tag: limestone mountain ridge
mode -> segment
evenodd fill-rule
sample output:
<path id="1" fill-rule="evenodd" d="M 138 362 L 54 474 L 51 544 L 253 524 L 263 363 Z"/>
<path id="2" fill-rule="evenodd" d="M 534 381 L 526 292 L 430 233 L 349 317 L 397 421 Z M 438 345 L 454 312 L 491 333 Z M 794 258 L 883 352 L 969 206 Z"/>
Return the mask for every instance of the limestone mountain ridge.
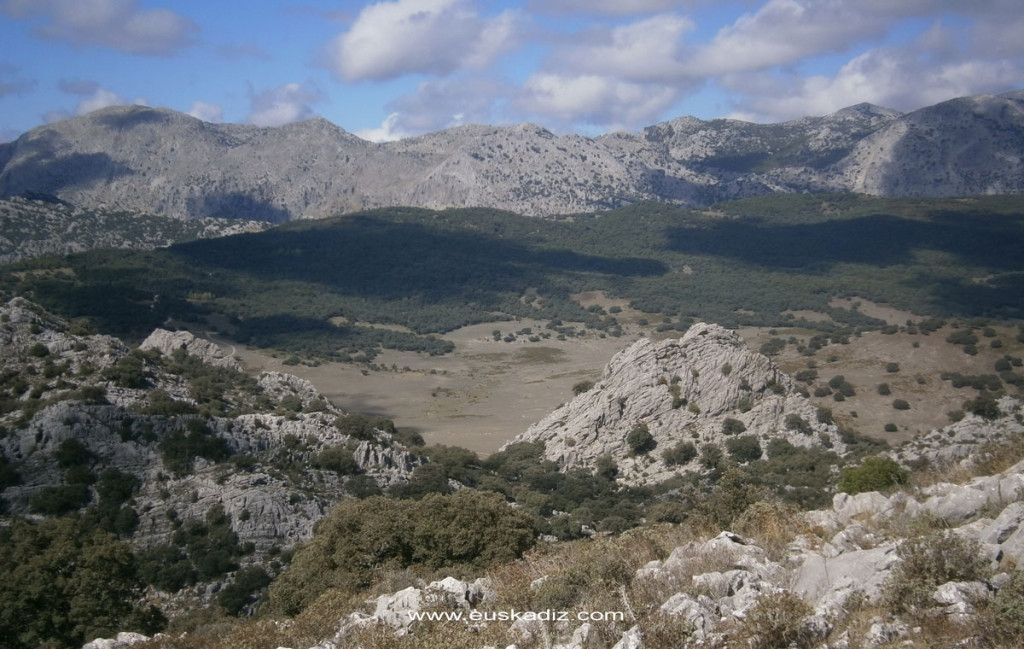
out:
<path id="1" fill-rule="evenodd" d="M 608 209 L 643 201 L 661 201 L 688 207 L 774 193 L 851 191 L 890 196 L 945 196 L 1023 192 L 1021 151 L 1024 140 L 1024 92 L 1016 92 L 960 98 L 904 114 L 863 103 L 823 117 L 808 117 L 777 124 L 758 124 L 727 119 L 705 120 L 683 117 L 647 127 L 638 133 L 614 133 L 593 138 L 576 135 L 558 136 L 536 125 L 463 126 L 385 144 L 370 143 L 320 118 L 275 128 L 208 123 L 171 110 L 138 106 L 114 107 L 37 128 L 0 147 L 0 196 L 47 195 L 83 208 L 97 207 L 177 217 L 230 217 L 274 221 L 322 217 L 371 208 L 402 205 L 439 209 L 455 207 L 492 207 L 539 217 Z"/>

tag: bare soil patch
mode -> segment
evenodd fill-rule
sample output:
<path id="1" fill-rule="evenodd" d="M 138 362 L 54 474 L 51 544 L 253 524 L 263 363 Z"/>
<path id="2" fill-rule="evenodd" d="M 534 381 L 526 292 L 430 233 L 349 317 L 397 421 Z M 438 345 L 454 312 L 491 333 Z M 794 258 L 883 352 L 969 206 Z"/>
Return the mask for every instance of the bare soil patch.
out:
<path id="1" fill-rule="evenodd" d="M 531 343 L 522 335 L 514 342 L 494 341 L 492 332 L 499 329 L 504 335 L 530 326 L 534 332 L 544 331 L 545 322 L 522 320 L 479 324 L 460 329 L 443 336 L 456 344 L 456 352 L 440 358 L 407 352 L 385 351 L 375 361 L 380 370 L 372 371 L 351 364 L 325 363 L 315 367 L 283 364 L 286 355 L 275 356 L 260 350 L 237 347 L 236 353 L 251 370 L 281 370 L 308 379 L 337 406 L 348 411 L 381 415 L 392 419 L 397 426 L 419 431 L 427 442 L 461 446 L 486 456 L 573 397 L 572 386 L 582 380 L 596 380 L 613 355 L 636 340 L 640 331 L 631 328 L 629 336 L 601 338 L 589 332 L 586 338 L 572 338 L 562 341 L 551 338 Z"/>

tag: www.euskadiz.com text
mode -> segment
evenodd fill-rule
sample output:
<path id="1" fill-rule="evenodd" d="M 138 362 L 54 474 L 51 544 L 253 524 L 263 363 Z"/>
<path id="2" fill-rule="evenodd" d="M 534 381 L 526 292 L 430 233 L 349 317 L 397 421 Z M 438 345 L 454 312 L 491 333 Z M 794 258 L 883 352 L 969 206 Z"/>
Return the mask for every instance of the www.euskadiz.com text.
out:
<path id="1" fill-rule="evenodd" d="M 497 611 L 466 610 L 443 611 L 416 611 L 408 613 L 413 621 L 469 621 L 473 622 L 510 621 L 518 620 L 563 622 L 572 619 L 579 621 L 625 621 L 625 613 L 620 611 L 583 611 L 572 613 L 565 611 L 546 610 L 540 611 L 522 611 L 512 609 Z"/>

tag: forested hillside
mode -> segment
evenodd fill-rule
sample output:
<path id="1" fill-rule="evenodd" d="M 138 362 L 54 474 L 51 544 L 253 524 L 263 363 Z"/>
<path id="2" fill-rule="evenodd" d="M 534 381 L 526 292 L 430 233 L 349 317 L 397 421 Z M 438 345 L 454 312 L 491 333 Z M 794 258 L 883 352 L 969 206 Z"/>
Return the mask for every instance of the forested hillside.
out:
<path id="1" fill-rule="evenodd" d="M 885 324 L 854 310 L 831 306 L 834 297 L 853 297 L 888 303 L 923 316 L 1018 318 L 1024 311 L 1024 280 L 1019 253 L 1024 247 L 1024 199 L 1012 197 L 953 199 L 881 199 L 852 195 L 769 197 L 722 204 L 701 212 L 648 203 L 600 214 L 581 214 L 550 222 L 487 209 L 432 211 L 408 208 L 377 210 L 316 221 L 289 223 L 267 231 L 138 252 L 93 251 L 62 258 L 40 259 L 4 268 L 0 284 L 7 295 L 23 294 L 68 317 L 85 317 L 102 332 L 141 337 L 170 318 L 203 326 L 210 321 L 235 340 L 317 357 L 370 360 L 381 347 L 444 354 L 451 344 L 431 336 L 473 323 L 521 317 L 549 320 L 549 334 L 572 335 L 568 321 L 613 336 L 621 330 L 615 314 L 581 308 L 570 296 L 585 290 L 599 290 L 631 301 L 632 307 L 651 315 L 653 327 L 684 327 L 696 318 L 730 327 L 799 325 L 828 331 Z"/>

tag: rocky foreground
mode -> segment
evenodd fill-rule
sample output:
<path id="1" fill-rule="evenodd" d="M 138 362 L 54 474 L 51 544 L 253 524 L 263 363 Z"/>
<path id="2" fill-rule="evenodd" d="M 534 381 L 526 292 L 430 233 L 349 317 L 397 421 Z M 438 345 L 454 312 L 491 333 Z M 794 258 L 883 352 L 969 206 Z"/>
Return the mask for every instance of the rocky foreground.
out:
<path id="1" fill-rule="evenodd" d="M 941 482 L 913 490 L 835 495 L 831 508 L 789 515 L 762 502 L 760 526 L 746 537 L 729 530 L 679 545 L 633 570 L 622 586 L 591 584 L 611 592 L 593 595 L 593 601 L 613 604 L 621 619 L 580 622 L 579 611 L 511 609 L 507 569 L 474 580 L 442 579 L 369 599 L 363 608 L 335 620 L 333 634 L 310 646 L 316 649 L 365 646 L 369 633 L 430 638 L 469 632 L 479 634 L 481 647 L 549 647 L 557 649 L 675 647 L 815 647 L 823 649 L 934 646 L 1015 646 L 983 643 L 1004 621 L 992 612 L 1024 603 L 1024 582 L 1018 566 L 1024 559 L 1024 461 L 1003 470 L 958 484 Z M 526 558 L 521 563 L 532 565 L 531 581 L 519 584 L 537 595 L 565 578 L 556 562 Z M 124 634 L 116 639 L 93 641 L 87 649 L 111 649 L 151 641 L 156 647 L 171 639 Z M 617 550 L 643 548 L 642 532 L 624 536 Z M 1020 418 L 1022 403 L 1008 399 L 1001 402 L 1011 422 Z M 610 565 L 623 560 L 606 544 L 604 559 Z M 950 644 L 935 644 L 937 627 Z M 773 533 L 773 526 L 788 526 L 792 533 Z M 973 464 L 970 458 L 957 465 L 965 471 Z"/>

